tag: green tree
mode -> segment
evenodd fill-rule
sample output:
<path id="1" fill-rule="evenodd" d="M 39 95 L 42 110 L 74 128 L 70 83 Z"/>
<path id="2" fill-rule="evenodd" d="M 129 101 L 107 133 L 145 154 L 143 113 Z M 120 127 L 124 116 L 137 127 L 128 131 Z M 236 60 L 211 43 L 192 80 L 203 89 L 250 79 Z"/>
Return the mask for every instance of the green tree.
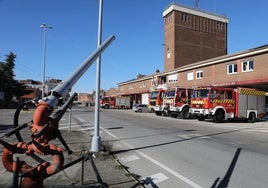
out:
<path id="1" fill-rule="evenodd" d="M 10 52 L 10 54 L 6 55 L 6 57 L 5 62 L 0 62 L 0 93 L 2 93 L 2 95 L 3 99 L 0 99 L 0 106 L 5 108 L 10 106 L 12 101 L 13 97 L 19 98 L 23 95 L 28 93 L 25 86 L 17 81 L 18 80 L 14 80 L 14 72 L 13 70 L 15 66 L 15 62 L 16 56 L 14 53 Z"/>

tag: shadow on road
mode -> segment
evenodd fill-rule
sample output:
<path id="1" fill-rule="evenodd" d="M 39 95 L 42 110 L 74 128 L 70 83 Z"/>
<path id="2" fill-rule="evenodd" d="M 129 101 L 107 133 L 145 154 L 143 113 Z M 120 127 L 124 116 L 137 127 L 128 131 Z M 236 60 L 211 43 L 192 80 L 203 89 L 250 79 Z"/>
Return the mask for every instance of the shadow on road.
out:
<path id="1" fill-rule="evenodd" d="M 224 177 L 220 182 L 218 185 L 218 183 L 220 179 L 220 177 L 219 177 L 216 179 L 211 187 L 212 188 L 227 188 L 231 177 L 236 164 L 241 151 L 241 148 L 238 148 L 236 151 L 236 152 L 232 161 Z"/>
<path id="2" fill-rule="evenodd" d="M 204 135 L 198 136 L 193 137 L 189 138 L 176 140 L 169 142 L 162 143 L 146 146 L 139 147 L 135 148 L 119 150 L 111 151 L 111 154 L 116 154 L 132 151 L 139 150 L 143 149 L 156 147 L 161 146 L 177 143 L 193 140 L 203 138 L 207 138 L 209 136 L 213 136 L 226 134 L 240 131 L 240 129 L 238 129 L 236 130 L 226 131 L 218 133 Z"/>

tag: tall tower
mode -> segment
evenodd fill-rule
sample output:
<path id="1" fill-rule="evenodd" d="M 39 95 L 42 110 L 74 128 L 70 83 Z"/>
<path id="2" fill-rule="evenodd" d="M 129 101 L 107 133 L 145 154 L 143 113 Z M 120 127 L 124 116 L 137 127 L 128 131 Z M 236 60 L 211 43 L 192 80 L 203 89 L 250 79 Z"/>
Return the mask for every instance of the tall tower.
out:
<path id="1" fill-rule="evenodd" d="M 227 29 L 228 19 L 222 16 L 217 15 L 204 12 L 197 9 L 193 9 L 189 8 L 179 5 L 173 3 L 166 8 L 163 13 L 164 23 L 164 70 L 169 71 L 179 67 L 200 61 L 208 59 L 227 54 Z"/>

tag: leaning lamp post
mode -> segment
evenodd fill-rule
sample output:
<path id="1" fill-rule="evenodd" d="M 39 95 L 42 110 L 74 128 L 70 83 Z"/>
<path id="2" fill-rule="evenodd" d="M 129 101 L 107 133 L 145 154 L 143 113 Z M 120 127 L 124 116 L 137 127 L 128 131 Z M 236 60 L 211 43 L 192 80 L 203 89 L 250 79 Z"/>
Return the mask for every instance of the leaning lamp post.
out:
<path id="1" fill-rule="evenodd" d="M 44 98 L 45 94 L 45 75 L 46 59 L 46 30 L 47 28 L 52 29 L 52 27 L 47 25 L 48 24 L 44 23 L 39 27 L 42 28 L 43 28 L 43 37 L 44 35 L 43 39 L 44 37 L 43 48 L 43 68 L 42 83 L 42 98 Z"/>

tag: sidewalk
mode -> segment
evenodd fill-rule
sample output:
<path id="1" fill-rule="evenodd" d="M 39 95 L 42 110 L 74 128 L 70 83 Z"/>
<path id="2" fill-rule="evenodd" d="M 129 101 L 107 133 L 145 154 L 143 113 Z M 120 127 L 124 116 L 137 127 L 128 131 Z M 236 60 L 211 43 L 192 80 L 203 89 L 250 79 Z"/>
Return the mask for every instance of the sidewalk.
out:
<path id="1" fill-rule="evenodd" d="M 73 151 L 73 155 L 68 155 L 67 151 L 64 152 L 64 165 L 84 157 L 89 159 L 87 160 L 83 160 L 44 180 L 43 184 L 45 188 L 68 187 L 80 187 L 99 188 L 103 187 L 118 188 L 143 187 L 131 175 L 116 159 L 107 152 L 103 151 L 98 153 L 96 157 L 90 157 L 89 152 L 91 144 L 91 136 L 79 131 L 68 132 L 67 130 L 61 130 L 62 137 L 64 138 L 69 147 Z M 0 168 L 0 187 L 11 187 L 12 184 L 13 174 L 5 170 L 1 161 Z M 0 116 L 0 137 L 6 129 L 11 126 L 12 123 L 8 122 L 6 117 L 1 117 L 2 113 Z M 24 141 L 29 141 L 29 137 L 28 128 L 24 128 L 21 132 Z M 17 142 L 14 135 L 8 138 L 6 137 L 0 138 L 3 140 L 11 144 L 13 144 Z M 18 156 L 21 159 L 32 165 L 32 159 L 28 156 L 22 154 Z M 57 139 L 50 142 L 58 146 L 63 147 L 59 140 Z M 51 156 L 39 156 L 46 161 L 51 161 Z M 26 115 L 31 117 L 32 114 L 22 113 L 22 116 Z M 2 151 L 1 149 L 0 156 L 2 159 Z M 11 115 L 9 119 L 13 119 Z M 15 161 L 15 156 L 14 154 L 13 158 Z"/>

